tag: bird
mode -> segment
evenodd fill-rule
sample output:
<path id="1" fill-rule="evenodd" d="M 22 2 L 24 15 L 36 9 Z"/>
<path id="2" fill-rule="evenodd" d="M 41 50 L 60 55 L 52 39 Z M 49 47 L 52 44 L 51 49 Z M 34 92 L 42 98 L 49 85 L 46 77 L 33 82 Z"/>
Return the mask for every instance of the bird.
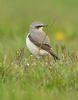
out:
<path id="1" fill-rule="evenodd" d="M 26 45 L 29 51 L 37 58 L 39 58 L 45 55 L 49 55 L 53 57 L 55 61 L 58 60 L 59 60 L 59 58 L 53 51 L 50 45 L 50 41 L 48 36 L 43 30 L 44 27 L 47 27 L 47 25 L 41 22 L 32 22 L 30 26 L 29 27 L 29 31 L 26 37 Z"/>

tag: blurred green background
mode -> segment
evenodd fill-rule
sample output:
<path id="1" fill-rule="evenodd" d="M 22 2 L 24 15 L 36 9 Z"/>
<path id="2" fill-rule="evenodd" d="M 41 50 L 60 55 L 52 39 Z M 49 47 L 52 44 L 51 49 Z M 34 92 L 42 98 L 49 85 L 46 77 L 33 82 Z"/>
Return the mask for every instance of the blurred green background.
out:
<path id="1" fill-rule="evenodd" d="M 48 28 L 48 33 L 50 37 L 51 35 L 51 41 L 52 39 L 54 33 L 55 35 L 55 32 L 63 31 L 68 38 L 72 38 L 73 41 L 74 37 L 78 37 L 77 36 L 78 27 L 77 29 L 78 19 L 78 12 L 77 14 L 78 6 L 78 1 L 76 0 L 48 0 L 32 0 L 34 1 L 26 0 L 0 0 L 0 37 L 1 37 L 0 41 L 0 51 L 4 51 L 5 50 L 1 50 L 3 48 L 7 48 L 7 46 L 11 48 L 21 47 L 21 46 L 25 45 L 25 38 L 27 31 L 28 33 L 29 25 L 34 21 L 40 21 L 45 23 L 49 25 L 50 25 L 49 30 Z M 51 25 L 53 22 L 54 20 L 55 22 L 53 26 L 52 27 Z M 5 45 L 4 47 L 2 46 Z"/>
<path id="2" fill-rule="evenodd" d="M 78 83 L 77 77 L 78 63 L 73 63 L 75 67 L 75 69 L 73 68 L 74 71 L 70 70 L 70 68 L 66 68 L 66 64 L 60 65 L 62 64 L 56 65 L 57 72 L 57 74 L 54 68 L 53 75 L 56 79 L 55 78 L 51 79 L 49 79 L 49 84 L 46 88 L 46 85 L 40 87 L 40 90 L 38 86 L 38 81 L 41 82 L 46 83 L 42 81 L 45 79 L 39 81 L 39 79 L 40 79 L 45 76 L 45 75 L 48 71 L 45 74 L 44 69 L 44 67 L 38 68 L 38 69 L 34 68 L 32 71 L 32 68 L 29 73 L 24 72 L 24 71 L 19 65 L 19 69 L 15 64 L 15 66 L 12 65 L 16 52 L 19 48 L 21 48 L 25 47 L 26 52 L 25 50 L 26 55 L 30 54 L 25 46 L 25 39 L 28 32 L 29 26 L 33 21 L 40 21 L 49 25 L 49 28 L 44 30 L 48 33 L 51 41 L 51 45 L 55 48 L 55 44 L 59 43 L 58 42 L 54 37 L 54 35 L 58 32 L 63 32 L 65 36 L 64 40 L 63 41 L 65 45 L 68 52 L 73 52 L 78 53 L 78 6 L 78 0 L 0 0 L 0 100 L 27 100 L 53 100 L 51 99 L 58 100 L 56 99 L 63 100 L 74 100 L 78 97 L 76 92 L 78 92 L 76 90 L 74 91 L 72 90 L 76 89 L 77 89 Z M 60 94 L 59 92 L 60 88 L 64 90 L 66 88 L 68 88 L 66 94 L 66 96 L 64 96 L 64 92 L 61 96 L 62 91 Z M 41 65 L 36 65 L 36 67 L 39 66 L 45 66 L 42 64 L 43 65 L 39 64 Z M 34 71 L 35 76 L 34 74 L 33 76 L 33 70 L 37 69 L 36 70 L 36 72 Z M 37 78 L 36 74 L 40 74 Z M 61 74 L 63 74 L 63 77 L 61 79 Z M 17 80 L 17 76 L 18 77 L 18 81 L 15 80 Z M 51 85 L 51 82 L 55 82 L 53 83 Z M 50 88 L 54 90 L 51 90 L 50 92 Z M 54 22 L 54 25 L 51 24 Z M 61 67 L 59 66 L 63 67 L 64 68 L 59 68 Z M 66 79 L 66 75 L 68 76 Z M 33 79 L 31 78 L 36 77 Z M 69 66 L 71 66 L 70 63 Z M 63 86 L 64 84 L 65 86 L 65 87 Z M 74 87 L 74 89 L 73 88 L 70 87 Z M 49 88 L 49 90 L 46 89 Z M 71 91 L 73 92 L 69 92 L 71 93 L 68 92 Z M 73 79 L 75 78 L 76 80 Z M 40 69 L 40 73 L 39 72 Z M 59 75 L 60 73 L 60 77 Z"/>
<path id="3" fill-rule="evenodd" d="M 78 6 L 78 1 L 76 0 L 48 0 L 32 0 L 34 1 L 26 0 L 0 0 L 0 37 L 1 37 L 0 41 L 4 42 L 4 44 L 10 41 L 9 39 L 13 40 L 13 44 L 15 43 L 15 45 L 23 45 L 20 43 L 24 42 L 22 43 L 24 44 L 25 37 L 27 32 L 28 32 L 29 25 L 34 21 L 40 21 L 45 23 L 49 25 L 51 25 L 53 21 L 55 20 L 55 24 L 52 27 L 50 26 L 48 33 L 48 34 L 52 36 L 55 32 L 62 31 L 64 31 L 66 35 L 70 38 L 76 35 L 77 35 L 77 30 L 78 30 L 77 26 L 78 22 L 78 12 L 77 14 Z M 21 39 L 22 39 L 22 41 L 18 40 Z M 16 44 L 17 41 L 18 44 Z"/>

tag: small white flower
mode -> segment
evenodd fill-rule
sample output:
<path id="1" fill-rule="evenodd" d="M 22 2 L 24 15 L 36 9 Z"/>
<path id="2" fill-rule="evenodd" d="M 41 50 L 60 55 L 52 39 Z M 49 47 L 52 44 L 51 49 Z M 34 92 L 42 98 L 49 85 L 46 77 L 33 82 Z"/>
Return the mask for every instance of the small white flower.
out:
<path id="1" fill-rule="evenodd" d="M 30 65 L 27 61 L 27 66 L 29 66 Z"/>

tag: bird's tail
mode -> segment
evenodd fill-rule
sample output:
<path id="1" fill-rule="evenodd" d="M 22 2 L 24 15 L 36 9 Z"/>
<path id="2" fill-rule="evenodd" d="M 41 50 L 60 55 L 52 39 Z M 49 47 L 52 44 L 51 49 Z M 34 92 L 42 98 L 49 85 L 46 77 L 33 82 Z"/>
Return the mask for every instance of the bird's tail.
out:
<path id="1" fill-rule="evenodd" d="M 49 52 L 54 59 L 56 62 L 56 60 L 60 60 L 60 59 L 57 55 L 52 52 L 52 50 L 49 51 Z"/>

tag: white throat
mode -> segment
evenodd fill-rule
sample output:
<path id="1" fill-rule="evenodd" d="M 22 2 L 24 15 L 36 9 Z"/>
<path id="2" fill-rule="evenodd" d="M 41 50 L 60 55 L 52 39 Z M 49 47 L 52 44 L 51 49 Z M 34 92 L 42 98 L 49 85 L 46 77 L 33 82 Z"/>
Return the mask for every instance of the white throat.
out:
<path id="1" fill-rule="evenodd" d="M 37 30 L 42 31 L 43 31 L 43 27 L 41 27 Z"/>

